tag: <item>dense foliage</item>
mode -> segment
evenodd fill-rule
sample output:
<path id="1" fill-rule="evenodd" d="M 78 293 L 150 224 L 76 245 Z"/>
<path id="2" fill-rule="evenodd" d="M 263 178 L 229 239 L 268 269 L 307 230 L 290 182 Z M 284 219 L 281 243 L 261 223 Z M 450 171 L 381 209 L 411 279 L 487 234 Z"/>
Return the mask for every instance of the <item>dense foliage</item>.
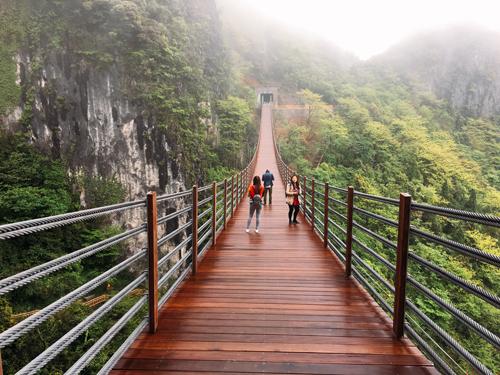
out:
<path id="1" fill-rule="evenodd" d="M 62 155 L 59 154 L 59 131 L 51 121 L 51 116 L 63 116 L 70 106 L 87 104 L 72 103 L 73 98 L 47 75 L 56 65 L 68 79 L 76 80 L 84 89 L 87 77 L 92 73 L 106 72 L 119 79 L 120 100 L 126 100 L 155 131 L 144 133 L 142 142 L 150 149 L 162 149 L 161 138 L 165 138 L 169 148 L 166 158 L 181 166 L 187 183 L 204 180 L 206 169 L 224 164 L 216 140 L 225 138 L 212 136 L 218 133 L 217 117 L 225 113 L 224 102 L 231 93 L 244 98 L 240 104 L 249 113 L 248 92 L 232 72 L 221 36 L 218 15 L 212 2 L 170 0 L 166 1 L 112 0 L 67 1 L 49 0 L 37 1 L 29 0 L 15 1 L 7 0 L 0 11 L 0 39 L 3 45 L 0 51 L 0 69 L 1 75 L 0 116 L 20 104 L 23 111 L 20 123 L 29 131 L 35 113 L 43 103 L 44 114 L 39 115 L 52 131 L 52 153 L 65 159 L 73 159 L 72 148 L 66 146 Z M 237 147 L 237 158 L 231 159 L 232 166 L 242 167 L 255 142 L 255 134 L 251 142 L 239 141 L 231 147 Z M 28 57 L 29 63 L 21 74 L 21 91 L 16 83 L 15 57 L 17 53 Z M 162 154 L 154 156 L 159 167 L 164 167 L 165 158 Z M 247 119 L 240 124 L 245 134 L 252 123 Z"/>
<path id="2" fill-rule="evenodd" d="M 472 29 L 454 29 L 439 35 L 432 33 L 416 37 L 363 64 L 333 47 L 286 30 L 264 18 L 257 29 L 241 14 L 245 11 L 220 0 L 227 8 L 225 18 L 229 26 L 228 40 L 237 57 L 236 61 L 249 77 L 262 82 L 272 82 L 280 86 L 279 104 L 304 104 L 303 111 L 276 108 L 274 115 L 279 147 L 286 162 L 301 173 L 343 188 L 352 185 L 357 191 L 395 198 L 401 191 L 411 193 L 413 201 L 496 215 L 500 215 L 500 183 L 498 169 L 500 158 L 500 119 L 492 103 L 498 103 L 498 64 L 500 59 L 498 34 Z M 495 295 L 500 289 L 500 270 L 417 237 L 411 236 L 411 252 Z M 479 298 L 410 260 L 409 272 L 416 280 L 498 335 L 499 311 Z M 409 285 L 408 297 L 426 314 L 495 373 L 499 371 L 500 358 L 497 351 L 455 317 Z M 412 226 L 499 256 L 499 230 L 428 214 L 413 213 Z M 407 316 L 414 328 L 458 373 L 472 373 L 472 369 L 412 313 Z M 357 214 L 354 220 L 394 243 L 397 239 L 395 228 Z M 395 251 L 356 228 L 355 236 L 391 263 L 395 263 Z M 380 261 L 356 244 L 354 250 L 360 258 L 384 277 L 388 284 L 393 284 L 393 273 Z M 357 199 L 356 205 L 397 221 L 397 208 L 384 204 Z M 358 269 L 391 306 L 392 294 L 357 263 Z M 335 236 L 342 242 L 346 235 L 334 227 Z M 347 214 L 342 206 L 334 204 L 334 211 Z M 335 198 L 345 200 L 344 195 L 334 191 Z M 346 228 L 337 215 L 333 220 Z M 343 243 L 336 242 L 341 254 Z"/>
<path id="3" fill-rule="evenodd" d="M 5 223 L 59 214 L 76 210 L 79 206 L 79 195 L 75 187 L 81 186 L 85 190 L 88 208 L 120 202 L 124 199 L 124 191 L 118 181 L 87 177 L 81 185 L 69 178 L 62 163 L 57 160 L 52 160 L 30 145 L 24 135 L 14 135 L 0 132 L 0 222 Z M 114 224 L 107 218 L 76 224 L 61 228 L 0 242 L 0 279 L 92 244 L 119 233 L 122 229 Z M 34 282 L 0 298 L 0 332 L 17 322 L 16 314 L 41 308 L 105 271 L 123 257 L 124 246 L 115 245 L 90 258 L 76 263 L 50 276 Z M 37 328 L 34 335 L 25 336 L 3 351 L 4 367 L 7 375 L 17 370 L 92 311 L 89 307 L 77 302 L 54 316 Z M 123 311 L 134 299 L 124 302 L 71 348 L 65 351 L 43 373 L 54 374 L 74 362 L 83 349 L 88 348 Z M 112 292 L 119 288 L 132 276 L 127 271 L 94 290 L 95 295 Z M 101 357 L 106 358 L 109 352 L 105 351 Z"/>
<path id="4" fill-rule="evenodd" d="M 500 158 L 498 143 L 494 141 L 500 125 L 490 118 L 464 118 L 428 93 L 414 93 L 406 84 L 395 77 L 380 79 L 381 72 L 364 70 L 355 73 L 354 78 L 338 87 L 334 106 L 324 102 L 321 96 L 307 89 L 298 92 L 298 97 L 307 107 L 302 118 L 288 119 L 277 114 L 277 131 L 281 152 L 286 161 L 300 172 L 339 187 L 353 185 L 355 189 L 373 194 L 394 197 L 400 191 L 409 192 L 415 201 L 499 215 L 500 209 L 500 192 L 498 188 L 498 174 L 493 166 Z M 411 250 L 422 257 L 472 283 L 494 293 L 500 289 L 500 272 L 495 267 L 474 262 L 470 258 L 416 238 L 412 238 Z M 410 262 L 410 273 L 414 278 L 494 332 L 498 329 L 499 314 L 497 309 L 471 294 L 467 293 L 414 262 Z M 424 312 L 494 371 L 498 371 L 498 353 L 457 319 L 411 287 L 408 295 Z M 440 218 L 435 215 L 415 215 L 411 223 L 417 227 L 496 255 L 500 255 L 497 230 Z M 356 231 L 356 236 L 391 262 L 395 261 L 394 251 L 360 231 Z M 360 216 L 355 219 L 394 242 L 396 237 L 395 229 Z M 392 274 L 381 262 L 357 248 L 358 254 L 392 284 Z M 357 205 L 397 220 L 396 211 L 389 206 L 358 201 Z M 380 293 L 392 304 L 392 297 L 383 286 L 378 285 Z M 343 238 L 343 232 L 337 231 L 337 237 Z M 434 337 L 440 346 L 447 346 Z M 422 323 L 410 315 L 413 322 Z M 458 361 L 462 367 L 468 368 L 463 362 Z M 429 334 L 423 329 L 420 334 Z"/>
<path id="5" fill-rule="evenodd" d="M 76 80 L 84 91 L 89 72 L 108 72 L 119 79 L 120 99 L 127 101 L 156 131 L 143 132 L 143 141 L 150 149 L 168 147 L 168 155 L 147 155 L 156 161 L 159 168 L 166 168 L 165 161 L 170 159 L 180 166 L 183 179 L 188 184 L 195 182 L 203 184 L 229 176 L 250 160 L 256 137 L 249 91 L 229 65 L 213 3 L 204 1 L 81 0 L 23 0 L 19 1 L 5 0 L 0 7 L 0 118 L 18 108 L 22 111 L 16 133 L 0 128 L 0 224 L 101 206 L 124 201 L 126 189 L 109 173 L 100 176 L 84 168 L 72 169 L 73 147 L 60 147 L 60 126 L 66 126 L 67 121 L 51 127 L 50 116 L 63 117 L 69 106 L 81 106 L 48 73 L 54 66 L 63 71 L 65 80 Z M 0 242 L 0 279 L 123 232 L 120 217 L 113 216 Z M 132 245 L 123 245 L 109 248 L 0 298 L 0 332 L 23 318 L 22 314 L 45 306 L 115 265 L 132 251 Z M 32 332 L 1 351 L 5 372 L 11 375 L 94 310 L 81 300 L 52 317 Z M 48 374 L 63 373 L 138 298 L 128 297 L 47 366 L 42 373 Z M 94 290 L 87 298 L 113 294 L 132 278 L 133 272 L 123 272 Z M 85 371 L 94 374 L 129 332 L 127 327 L 116 341 L 107 346 Z M 46 122 L 52 133 L 52 144 L 43 144 L 33 132 L 32 124 L 34 120 Z M 22 66 L 16 64 L 21 57 L 28 61 Z M 44 98 L 52 101 L 50 106 L 43 102 Z"/>
<path id="6" fill-rule="evenodd" d="M 0 131 L 0 224 L 72 211 L 82 207 L 82 195 L 87 209 L 124 200 L 125 190 L 113 177 L 88 174 L 68 174 L 68 156 L 33 147 L 30 131 L 38 107 L 37 94 L 55 95 L 55 107 L 64 112 L 66 101 L 54 94 L 55 83 L 45 79 L 44 65 L 63 59 L 72 71 L 84 72 L 89 70 L 117 72 L 122 82 L 120 95 L 141 111 L 141 115 L 156 126 L 158 133 L 146 133 L 145 142 L 168 142 L 168 158 L 180 164 L 187 183 L 203 183 L 228 177 L 250 160 L 256 137 L 252 108 L 252 91 L 242 82 L 279 83 L 281 100 L 305 104 L 302 116 L 292 118 L 282 111 L 275 114 L 280 149 L 286 161 L 300 172 L 340 187 L 351 185 L 364 192 L 393 197 L 406 190 L 416 201 L 499 215 L 500 209 L 500 118 L 472 116 L 478 111 L 464 111 L 423 88 L 404 74 L 404 66 L 392 69 L 389 60 L 362 64 L 349 55 L 317 41 L 297 38 L 268 26 L 255 28 L 254 17 L 230 14 L 226 35 L 231 51 L 226 50 L 213 2 L 190 0 L 4 0 L 0 9 L 0 116 L 10 113 L 21 104 L 20 135 Z M 100 219 L 0 243 L 0 279 L 114 235 L 123 229 L 108 219 Z M 126 257 L 126 247 L 116 246 L 0 298 L 0 332 L 16 323 L 16 314 L 43 307 Z M 6 374 L 14 373 L 93 310 L 80 301 L 51 318 L 30 334 L 2 351 Z M 413 237 L 410 250 L 468 281 L 496 293 L 500 288 L 499 270 Z M 412 262 L 409 274 L 491 330 L 498 332 L 499 311 Z M 409 295 L 417 306 L 493 370 L 500 371 L 498 353 L 443 309 L 410 287 Z M 428 215 L 414 215 L 413 225 L 499 256 L 498 231 Z M 46 367 L 44 374 L 62 373 L 136 300 L 133 296 L 122 303 Z M 133 276 L 126 272 L 95 289 L 95 294 L 113 294 Z M 395 252 L 357 230 L 356 236 L 392 263 Z M 31 62 L 21 87 L 17 83 L 16 53 L 27 54 Z M 394 242 L 395 230 L 370 219 L 355 219 Z M 355 248 L 360 257 L 392 283 L 392 274 L 375 258 Z M 396 210 L 384 205 L 357 201 L 360 206 L 395 220 Z M 94 374 L 116 347 L 120 339 L 108 346 L 86 371 Z M 377 290 L 390 302 L 392 296 L 379 284 Z M 432 335 L 423 327 L 418 333 Z M 422 71 L 429 72 L 422 58 Z"/>

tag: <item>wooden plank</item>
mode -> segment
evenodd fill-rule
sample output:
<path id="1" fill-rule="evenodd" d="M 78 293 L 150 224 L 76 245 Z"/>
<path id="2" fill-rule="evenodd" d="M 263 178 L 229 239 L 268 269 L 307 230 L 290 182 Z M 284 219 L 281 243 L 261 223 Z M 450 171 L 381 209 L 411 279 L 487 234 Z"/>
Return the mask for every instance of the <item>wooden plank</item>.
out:
<path id="1" fill-rule="evenodd" d="M 279 374 L 283 373 L 316 374 L 437 374 L 432 365 L 409 339 L 396 340 L 392 332 L 392 321 L 354 279 L 346 278 L 344 267 L 323 244 L 304 219 L 299 225 L 288 225 L 284 186 L 280 175 L 276 172 L 273 190 L 273 204 L 264 206 L 261 216 L 260 233 L 245 233 L 248 209 L 246 205 L 237 208 L 214 245 L 200 263 L 195 276 L 191 276 L 174 294 L 161 311 L 156 335 L 141 334 L 116 366 L 112 374 L 206 374 L 227 373 L 241 374 L 252 373 Z M 263 113 L 260 146 L 255 169 L 233 178 L 225 189 L 225 208 L 235 200 L 227 195 L 249 178 L 268 169 L 278 172 L 278 166 L 275 158 L 270 123 L 270 113 Z M 308 199 L 307 203 L 312 210 L 314 201 Z M 308 190 L 314 189 L 312 179 Z"/>
<path id="2" fill-rule="evenodd" d="M 428 367 L 414 366 L 398 366 L 383 364 L 376 365 L 342 364 L 322 364 L 324 363 L 313 364 L 309 363 L 305 364 L 301 363 L 279 362 L 248 361 L 216 360 L 167 360 L 159 359 L 155 360 L 129 359 L 122 359 L 117 364 L 117 368 L 124 367 L 132 369 L 144 370 L 183 371 L 187 370 L 204 372 L 211 371 L 240 372 L 268 373 L 285 372 L 291 374 L 336 374 L 363 375 L 368 374 L 381 375 L 404 374 L 430 374 Z M 439 373 L 433 371 L 434 375 Z"/>
<path id="3" fill-rule="evenodd" d="M 162 326 L 161 332 L 159 332 L 159 339 L 166 335 L 169 336 L 175 334 L 187 333 L 194 334 L 228 334 L 249 335 L 253 334 L 258 335 L 280 335 L 316 336 L 339 337 L 375 337 L 392 338 L 392 334 L 391 330 L 385 330 L 378 326 L 374 329 L 362 329 L 344 326 L 341 328 L 328 328 L 324 327 L 320 328 L 277 327 L 269 327 L 253 326 L 247 327 L 236 324 L 233 326 L 217 326 L 211 325 L 207 326 L 201 325 L 189 325 L 182 321 L 181 324 L 173 326 Z"/>
<path id="4" fill-rule="evenodd" d="M 124 358 L 158 359 L 159 358 L 170 360 L 184 359 L 201 360 L 223 360 L 246 361 L 255 361 L 278 362 L 290 361 L 291 353 L 256 352 L 258 353 L 248 352 L 200 351 L 173 351 L 158 353 L 158 350 L 132 349 Z M 430 366 L 431 362 L 423 356 L 411 355 L 372 355 L 348 354 L 298 353 L 293 353 L 293 359 L 295 363 L 356 364 L 380 364 L 403 365 L 413 365 Z"/>
<path id="5" fill-rule="evenodd" d="M 288 320 L 259 320 L 245 319 L 241 316 L 236 319 L 214 319 L 213 316 L 206 315 L 205 317 L 194 318 L 185 318 L 183 314 L 180 316 L 171 316 L 160 319 L 159 324 L 160 329 L 166 328 L 168 331 L 172 326 L 193 327 L 226 327 L 237 328 L 248 327 L 264 329 L 271 328 L 299 328 L 324 329 L 328 330 L 332 329 L 348 327 L 353 330 L 360 329 L 386 330 L 391 331 L 391 326 L 385 323 L 377 322 L 353 321 L 348 322 L 344 321 L 335 322 Z"/>
<path id="6" fill-rule="evenodd" d="M 167 350 L 218 350 L 229 351 L 274 352 L 307 353 L 366 354 L 395 355 L 416 355 L 420 354 L 417 348 L 409 346 L 393 344 L 391 345 L 364 345 L 324 344 L 273 342 L 267 343 L 245 342 L 241 343 L 232 341 L 225 342 L 215 341 L 189 341 L 177 340 L 160 341 L 152 340 L 137 340 L 132 344 L 131 348 L 155 349 Z"/>

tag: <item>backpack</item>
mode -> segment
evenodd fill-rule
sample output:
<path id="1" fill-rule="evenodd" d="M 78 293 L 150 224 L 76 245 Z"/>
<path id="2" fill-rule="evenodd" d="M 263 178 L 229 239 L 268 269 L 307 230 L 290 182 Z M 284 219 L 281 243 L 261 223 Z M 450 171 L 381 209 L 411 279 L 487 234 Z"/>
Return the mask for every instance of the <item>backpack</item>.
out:
<path id="1" fill-rule="evenodd" d="M 252 197 L 251 203 L 254 208 L 258 209 L 262 208 L 262 199 L 260 195 L 261 194 L 254 194 L 253 199 Z"/>

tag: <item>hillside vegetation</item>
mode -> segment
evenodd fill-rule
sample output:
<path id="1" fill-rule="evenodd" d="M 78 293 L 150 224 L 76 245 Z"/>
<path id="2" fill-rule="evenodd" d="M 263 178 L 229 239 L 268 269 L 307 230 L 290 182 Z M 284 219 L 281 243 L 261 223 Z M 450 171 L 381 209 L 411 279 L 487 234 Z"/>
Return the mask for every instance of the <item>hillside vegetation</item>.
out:
<path id="1" fill-rule="evenodd" d="M 401 192 L 408 192 L 416 202 L 500 215 L 500 137 L 499 94 L 500 34 L 467 29 L 466 39 L 461 28 L 412 38 L 384 54 L 366 62 L 355 61 L 349 56 L 318 42 L 312 42 L 264 21 L 261 33 L 255 30 L 239 33 L 233 28 L 228 40 L 248 75 L 280 86 L 282 105 L 291 99 L 308 106 L 303 116 L 289 117 L 284 110 L 275 111 L 275 128 L 279 148 L 286 163 L 300 173 L 342 188 L 352 185 L 358 191 L 395 198 Z M 417 238 L 411 238 L 411 251 L 462 278 L 495 294 L 500 290 L 500 272 L 496 267 L 480 264 L 470 258 Z M 499 311 L 473 295 L 467 293 L 414 262 L 410 262 L 409 273 L 443 299 L 450 302 L 489 329 L 498 333 Z M 426 297 L 409 286 L 409 296 L 416 305 L 494 372 L 499 372 L 500 357 L 497 351 L 459 321 Z M 429 215 L 414 215 L 412 225 L 443 237 L 457 241 L 498 256 L 500 252 L 498 230 Z M 436 337 L 428 332 L 421 320 L 410 314 L 409 319 L 422 327 L 416 330 L 423 336 L 431 335 L 438 354 L 452 357 L 457 363 L 450 362 L 455 371 L 473 371 Z M 358 215 L 355 220 L 391 241 L 396 242 L 396 229 Z M 395 263 L 395 252 L 357 229 L 356 236 L 390 262 Z M 389 282 L 393 284 L 393 275 L 381 262 L 357 247 L 353 250 Z M 390 206 L 359 201 L 356 205 L 397 221 L 397 212 Z M 392 297 L 382 285 L 372 280 L 379 293 L 392 305 Z M 333 229 L 338 238 L 344 238 L 344 233 Z M 239 10 L 231 9 L 233 19 Z M 338 194 L 337 199 L 345 199 L 344 195 Z"/>
<path id="2" fill-rule="evenodd" d="M 75 168 L 91 152 L 80 143 L 84 129 L 67 113 L 78 113 L 83 119 L 90 110 L 67 87 L 81 87 L 86 99 L 90 73 L 108 72 L 120 89 L 116 94 L 137 112 L 120 120 L 134 123 L 139 147 L 164 175 L 171 164 L 187 185 L 223 179 L 247 163 L 256 141 L 252 85 L 272 83 L 280 87 L 281 97 L 308 105 L 310 109 L 302 118 L 274 117 L 278 144 L 284 160 L 299 172 L 338 187 L 354 186 L 359 191 L 396 198 L 401 191 L 409 192 L 417 202 L 500 215 L 500 58 L 498 34 L 473 30 L 418 36 L 365 63 L 324 42 L 293 34 L 263 20 L 256 27 L 255 18 L 231 6 L 232 0 L 214 2 L 201 0 L 3 0 L 0 9 L 0 224 L 110 204 L 128 199 L 127 190 L 107 168 Z M 0 279 L 119 233 L 125 226 L 103 219 L 0 243 Z M 117 246 L 0 298 L 0 332 L 15 324 L 17 314 L 45 306 L 128 256 L 126 246 Z M 80 300 L 1 352 L 6 374 L 14 373 L 93 310 Z M 500 288 L 500 271 L 492 266 L 478 264 L 467 257 L 413 238 L 410 251 L 497 295 Z M 498 333 L 500 311 L 413 263 L 409 274 L 492 331 Z M 500 372 L 500 353 L 434 303 L 409 287 L 409 295 L 416 305 L 496 373 Z M 424 214 L 415 216 L 412 225 L 499 256 L 499 231 Z M 135 301 L 135 297 L 126 300 L 48 365 L 42 374 L 62 374 Z M 131 330 L 128 326 L 117 340 L 111 343 L 82 373 L 94 374 Z M 132 269 L 95 290 L 95 294 L 113 294 L 135 275 Z M 360 232 L 357 237 L 392 263 L 395 252 Z M 395 230 L 372 220 L 359 221 L 393 242 L 396 238 Z M 358 202 L 360 206 L 396 220 L 397 212 L 387 206 Z M 392 275 L 376 259 L 359 251 L 359 255 L 391 283 Z M 166 188 L 176 177 L 160 175 L 154 187 Z M 61 83 L 49 73 L 59 68 L 64 74 Z M 392 299 L 379 284 L 376 288 L 389 303 Z M 50 131 L 49 142 L 43 140 L 45 126 Z M 72 128 L 73 139 L 61 135 Z M 434 336 L 435 348 L 445 345 Z M 456 370 L 466 365 L 457 358 Z"/>
<path id="3" fill-rule="evenodd" d="M 500 34 L 469 27 L 460 27 L 414 36 L 369 61 L 361 62 L 334 47 L 287 30 L 264 18 L 257 28 L 241 20 L 241 9 L 221 0 L 229 43 L 235 52 L 236 60 L 247 75 L 259 81 L 272 82 L 280 87 L 281 105 L 291 100 L 309 106 L 303 115 L 292 117 L 282 110 L 275 111 L 275 128 L 279 148 L 286 163 L 300 173 L 342 188 L 352 186 L 362 192 L 396 198 L 400 192 L 410 192 L 414 201 L 429 204 L 500 215 L 500 70 Z M 495 294 L 500 290 L 500 271 L 493 266 L 481 265 L 470 258 L 412 236 L 411 251 L 462 278 Z M 414 278 L 498 335 L 499 311 L 473 295 L 467 293 L 414 262 L 410 262 L 409 271 Z M 498 256 L 500 252 L 499 230 L 430 215 L 414 215 L 412 225 L 443 237 L 457 241 Z M 416 305 L 491 369 L 494 373 L 500 370 L 500 358 L 498 352 L 447 312 L 409 286 L 409 296 Z M 357 229 L 355 235 L 390 262 L 395 263 L 395 252 Z M 356 216 L 358 222 L 394 242 L 397 238 L 395 229 L 374 220 Z M 392 273 L 377 259 L 357 247 L 353 250 L 389 282 L 393 283 Z M 440 355 L 450 355 L 458 362 L 450 365 L 458 372 L 473 371 L 433 334 L 434 348 Z M 397 212 L 390 206 L 357 200 L 356 205 L 397 221 Z M 382 285 L 372 280 L 378 292 L 392 305 L 392 297 Z M 410 314 L 410 319 L 422 326 L 417 332 L 426 337 L 429 333 L 420 320 Z M 334 228 L 338 238 L 344 238 L 345 234 Z M 338 194 L 337 199 L 345 199 L 344 195 Z M 333 208 L 342 212 L 342 206 Z"/>
<path id="4" fill-rule="evenodd" d="M 223 41 L 215 5 L 210 1 L 69 0 L 5 0 L 0 7 L 0 224 L 65 213 L 144 197 L 148 189 L 162 190 L 175 180 L 203 184 L 226 177 L 246 164 L 253 152 L 256 139 L 256 128 L 253 121 L 252 93 L 233 74 Z M 141 197 L 128 196 L 129 186 L 124 186 L 113 173 L 113 161 L 98 164 L 97 171 L 86 166 L 92 165 L 97 141 L 86 144 L 84 137 L 89 131 L 90 95 L 100 95 L 89 76 L 107 74 L 118 89 L 116 103 L 127 103 L 121 114 L 113 108 L 113 118 L 102 121 L 105 126 L 120 129 L 124 122 L 134 121 L 134 140 L 120 138 L 117 142 L 130 142 L 140 148 L 133 153 L 145 151 L 146 156 L 160 171 L 159 181 L 148 187 L 145 181 Z M 131 225 L 123 219 L 114 217 L 69 226 L 0 243 L 0 279 L 4 278 L 85 247 L 122 232 Z M 115 246 L 0 298 L 0 333 L 20 320 L 15 315 L 44 307 L 115 265 L 136 249 L 131 245 Z M 81 300 L 60 312 L 1 352 L 5 374 L 14 373 L 94 310 Z M 137 300 L 137 296 L 128 298 L 47 366 L 41 374 L 62 374 L 86 350 Z M 96 289 L 90 297 L 115 293 L 133 277 L 134 270 L 121 273 Z M 130 326 L 101 353 L 83 373 L 94 374 L 130 332 Z M 168 164 L 179 168 L 166 178 Z M 22 114 L 14 121 L 17 111 Z M 139 171 L 129 170 L 130 175 Z"/>

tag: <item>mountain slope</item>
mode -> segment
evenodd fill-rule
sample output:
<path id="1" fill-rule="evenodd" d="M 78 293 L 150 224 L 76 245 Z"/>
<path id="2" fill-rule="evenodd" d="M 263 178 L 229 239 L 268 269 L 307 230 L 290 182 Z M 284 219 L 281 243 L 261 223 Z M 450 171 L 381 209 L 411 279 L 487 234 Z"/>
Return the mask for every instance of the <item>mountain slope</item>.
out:
<path id="1" fill-rule="evenodd" d="M 473 27 L 456 27 L 415 36 L 403 42 L 377 57 L 372 59 L 369 63 L 388 66 L 406 77 L 415 85 L 432 90 L 438 97 L 446 100 L 452 108 L 467 116 L 481 117 L 489 117 L 500 116 L 500 33 L 493 32 Z"/>

